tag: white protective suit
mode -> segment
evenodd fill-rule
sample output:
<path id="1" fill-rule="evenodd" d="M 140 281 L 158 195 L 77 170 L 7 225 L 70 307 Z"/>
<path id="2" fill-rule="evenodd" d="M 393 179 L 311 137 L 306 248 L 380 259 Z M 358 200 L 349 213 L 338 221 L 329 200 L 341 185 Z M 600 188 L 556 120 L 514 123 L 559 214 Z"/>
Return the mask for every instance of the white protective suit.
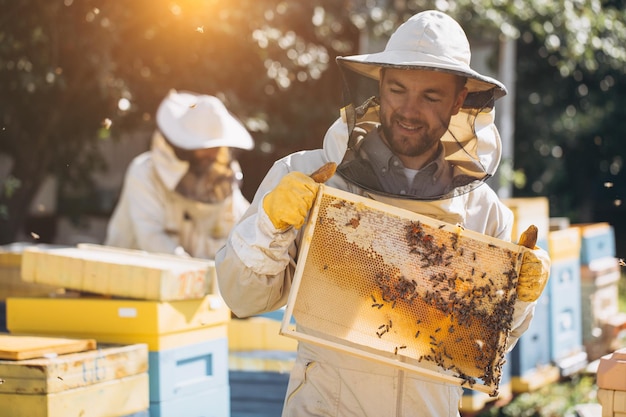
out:
<path id="1" fill-rule="evenodd" d="M 150 150 L 134 158 L 127 170 L 120 198 L 108 225 L 107 237 L 104 243 L 111 246 L 155 252 L 184 255 L 206 259 L 214 259 L 216 252 L 225 242 L 228 234 L 234 225 L 242 216 L 250 205 L 235 182 L 232 194 L 223 201 L 213 204 L 203 203 L 183 197 L 173 190 L 187 171 L 189 163 L 177 159 L 171 147 L 167 145 L 162 136 L 158 132 L 154 134 Z M 238 164 L 233 162 L 235 172 L 240 172 Z"/>
<path id="2" fill-rule="evenodd" d="M 415 416 L 457 417 L 462 393 L 461 386 L 434 381 L 414 373 L 301 341 L 299 345 L 297 359 L 289 381 L 283 417 L 319 416 L 364 417 Z M 295 153 L 275 162 L 260 186 L 249 209 L 240 223 L 233 230 L 225 247 L 217 253 L 216 262 L 220 291 L 228 305 L 238 317 L 246 317 L 278 309 L 286 304 L 292 281 L 298 248 L 298 231 L 292 228 L 282 233 L 275 228 L 262 207 L 263 198 L 288 172 L 297 171 L 309 174 L 327 162 L 340 163 L 346 151 L 348 139 L 348 127 L 344 119 L 340 118 L 331 126 L 324 140 L 323 149 Z M 356 187 L 336 174 L 325 185 L 372 198 L 454 224 L 459 223 L 468 229 L 504 240 L 511 240 L 512 212 L 500 202 L 495 193 L 486 183 L 469 192 L 446 200 L 419 201 L 376 196 Z M 492 163 L 497 164 L 500 158 L 500 139 L 493 123 L 494 110 L 481 116 L 483 127 L 477 135 L 484 135 L 484 142 L 478 148 L 488 149 Z M 530 323 L 535 303 L 516 301 L 514 319 L 508 345 L 509 351 Z M 306 333 L 306 329 L 299 326 L 298 331 Z"/>

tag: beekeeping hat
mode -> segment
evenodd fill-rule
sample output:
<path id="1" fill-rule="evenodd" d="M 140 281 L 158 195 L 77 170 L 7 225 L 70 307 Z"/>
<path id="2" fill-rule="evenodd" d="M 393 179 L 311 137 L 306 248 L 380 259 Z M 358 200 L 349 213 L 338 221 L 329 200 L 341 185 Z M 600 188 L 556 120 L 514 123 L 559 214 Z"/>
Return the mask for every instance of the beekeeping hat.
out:
<path id="1" fill-rule="evenodd" d="M 217 97 L 186 92 L 172 90 L 161 103 L 157 111 L 156 118 L 157 126 L 169 143 L 181 149 L 190 150 L 223 147 L 239 148 L 248 150 L 253 148 L 254 144 L 252 137 L 243 125 L 231 114 Z"/>
<path id="2" fill-rule="evenodd" d="M 506 87 L 497 80 L 479 73 L 470 67 L 471 52 L 469 43 L 465 33 L 459 24 L 454 19 L 441 12 L 432 10 L 418 13 L 399 26 L 390 38 L 385 48 L 382 52 L 337 58 L 338 64 L 344 68 L 376 80 L 380 78 L 380 68 L 389 67 L 403 69 L 417 69 L 442 71 L 467 77 L 468 98 L 465 103 L 471 107 L 475 107 L 479 102 L 482 107 L 486 102 L 500 98 L 506 94 Z"/>
<path id="3" fill-rule="evenodd" d="M 445 199 L 471 191 L 494 174 L 499 164 L 501 156 L 501 140 L 495 124 L 495 100 L 507 94 L 503 83 L 479 73 L 470 67 L 471 54 L 469 42 L 463 30 L 457 22 L 447 15 L 438 11 L 425 11 L 412 16 L 393 33 L 382 52 L 336 58 L 344 79 L 345 106 L 340 114 L 348 133 L 346 140 L 335 143 L 338 163 L 337 172 L 346 180 L 378 196 L 415 200 Z M 460 110 L 449 118 L 446 131 L 440 139 L 443 151 L 441 155 L 448 165 L 430 164 L 429 170 L 436 166 L 446 167 L 431 176 L 432 189 L 421 189 L 413 180 L 407 185 L 380 179 L 393 177 L 389 174 L 397 165 L 397 160 L 389 155 L 390 150 L 375 139 L 381 123 L 379 111 L 381 106 L 379 83 L 382 68 L 435 71 L 457 75 L 465 78 L 468 92 Z M 441 172 L 451 172 L 452 178 L 445 177 Z M 422 177 L 429 173 L 424 170 Z"/>

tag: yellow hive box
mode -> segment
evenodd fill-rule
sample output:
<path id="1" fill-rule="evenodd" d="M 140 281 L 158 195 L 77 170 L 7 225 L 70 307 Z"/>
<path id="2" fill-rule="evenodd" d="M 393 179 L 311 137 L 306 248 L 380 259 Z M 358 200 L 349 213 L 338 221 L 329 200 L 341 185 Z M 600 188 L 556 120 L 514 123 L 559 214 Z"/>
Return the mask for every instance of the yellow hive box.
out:
<path id="1" fill-rule="evenodd" d="M 118 379 L 127 376 L 140 374 L 148 371 L 148 350 L 145 344 L 123 346 L 101 345 L 98 349 L 43 358 L 20 360 L 0 360 L 0 374 L 4 382 L 0 386 L 0 393 L 34 395 L 55 393 L 81 387 Z"/>
<path id="2" fill-rule="evenodd" d="M 548 252 L 552 261 L 556 261 L 576 259 L 580 259 L 581 238 L 578 229 L 571 227 L 565 229 L 550 231 L 548 235 Z"/>
<path id="3" fill-rule="evenodd" d="M 26 245 L 11 244 L 11 245 L 0 246 L 0 301 L 12 296 L 16 297 L 33 296 L 45 296 L 52 294 L 63 293 L 64 289 L 56 286 L 30 282 L 26 282 L 21 279 L 21 271 L 22 253 Z"/>
<path id="4" fill-rule="evenodd" d="M 125 416 L 148 409 L 149 405 L 149 379 L 146 372 L 139 374 L 49 394 L 32 395 L 0 393 L 0 412 L 3 417 L 66 417 L 70 416 L 93 417 Z"/>
<path id="5" fill-rule="evenodd" d="M 426 375 L 434 379 L 497 395 L 508 335 L 512 321 L 521 256 L 529 249 L 402 209 L 322 185 L 305 231 L 292 286 L 280 332 L 297 339 Z M 294 328 L 291 322 L 292 315 L 298 325 Z"/>
<path id="6" fill-rule="evenodd" d="M 69 289 L 117 297 L 167 301 L 200 298 L 215 291 L 216 274 L 213 261 L 179 257 L 165 254 L 157 254 L 134 250 L 121 249 L 89 244 L 82 244 L 77 247 L 46 249 L 41 249 L 36 247 L 26 248 L 23 253 L 21 276 L 24 281 L 58 286 Z"/>
<path id="7" fill-rule="evenodd" d="M 229 370 L 234 371 L 257 372 L 275 372 L 283 374 L 291 371 L 295 362 L 296 352 L 292 351 L 261 350 L 241 352 L 229 352 Z"/>
<path id="8" fill-rule="evenodd" d="M 227 324 L 221 324 L 197 329 L 171 333 L 159 334 L 110 334 L 87 332 L 64 333 L 65 337 L 81 338 L 88 337 L 96 337 L 99 342 L 121 344 L 147 344 L 148 348 L 150 352 L 156 352 L 164 350 L 179 348 L 200 343 L 206 341 L 226 338 L 228 334 Z M 52 331 L 38 331 L 37 335 L 54 336 L 59 336 L 59 333 Z"/>
<path id="9" fill-rule="evenodd" d="M 219 295 L 208 295 L 201 299 L 171 301 L 167 302 L 124 299 L 109 299 L 89 297 L 71 298 L 7 298 L 7 327 L 11 333 L 61 336 L 78 338 L 83 337 L 91 337 L 99 342 L 124 344 L 133 343 L 148 343 L 150 351 L 170 347 L 184 345 L 184 341 L 193 341 L 207 335 L 226 337 L 230 311 Z"/>
<path id="10" fill-rule="evenodd" d="M 281 322 L 271 319 L 263 317 L 251 317 L 243 319 L 232 319 L 228 325 L 228 334 L 229 348 L 230 352 L 265 350 L 294 351 L 297 349 L 297 340 L 280 335 Z"/>
<path id="11" fill-rule="evenodd" d="M 547 197 L 531 197 L 527 198 L 513 198 L 503 199 L 502 202 L 514 213 L 514 220 L 511 238 L 513 242 L 517 242 L 521 234 L 531 225 L 537 226 L 538 230 L 538 242 L 546 242 L 550 228 L 549 201 Z"/>

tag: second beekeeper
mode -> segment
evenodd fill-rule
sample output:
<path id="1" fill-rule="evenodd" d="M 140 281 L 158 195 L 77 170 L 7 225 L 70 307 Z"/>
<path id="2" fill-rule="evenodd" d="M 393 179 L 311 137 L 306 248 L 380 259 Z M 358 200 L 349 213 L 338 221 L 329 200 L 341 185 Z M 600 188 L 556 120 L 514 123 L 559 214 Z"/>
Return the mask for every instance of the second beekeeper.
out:
<path id="1" fill-rule="evenodd" d="M 150 150 L 134 158 L 127 170 L 120 198 L 108 225 L 105 245 L 208 259 L 213 259 L 218 248 L 223 245 L 230 230 L 250 205 L 239 189 L 243 175 L 234 153 L 238 149 L 248 150 L 253 148 L 253 139 L 243 125 L 231 114 L 217 97 L 182 91 L 171 91 L 161 103 L 156 114 L 157 129 L 153 135 Z"/>

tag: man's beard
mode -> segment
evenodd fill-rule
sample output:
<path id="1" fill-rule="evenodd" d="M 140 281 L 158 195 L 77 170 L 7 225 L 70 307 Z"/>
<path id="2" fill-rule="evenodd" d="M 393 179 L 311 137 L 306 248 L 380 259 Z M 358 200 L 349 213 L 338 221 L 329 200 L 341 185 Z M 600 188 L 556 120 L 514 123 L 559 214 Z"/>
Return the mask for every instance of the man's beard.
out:
<path id="1" fill-rule="evenodd" d="M 403 135 L 394 134 L 390 124 L 392 125 L 398 122 L 398 120 L 402 121 L 402 119 L 392 115 L 390 118 L 390 123 L 382 122 L 381 125 L 384 138 L 387 144 L 394 154 L 410 157 L 416 157 L 424 154 L 433 148 L 439 140 L 439 138 L 434 138 L 429 132 L 425 132 L 418 138 L 417 136 L 411 137 L 407 137 Z M 418 125 L 422 127 L 422 129 L 427 130 L 427 125 L 416 121 L 406 122 L 411 125 Z"/>

